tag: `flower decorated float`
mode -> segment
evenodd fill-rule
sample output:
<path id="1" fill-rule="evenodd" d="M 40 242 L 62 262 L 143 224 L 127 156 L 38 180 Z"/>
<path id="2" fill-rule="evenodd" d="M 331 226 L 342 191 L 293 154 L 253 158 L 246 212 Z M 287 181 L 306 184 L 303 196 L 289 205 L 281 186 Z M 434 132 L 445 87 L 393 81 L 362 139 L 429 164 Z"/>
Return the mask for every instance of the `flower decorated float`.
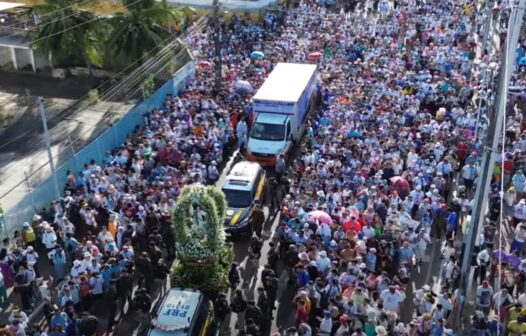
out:
<path id="1" fill-rule="evenodd" d="M 225 196 L 219 189 L 209 186 L 207 187 L 197 184 L 184 187 L 172 213 L 173 226 L 176 238 L 176 246 L 178 265 L 172 270 L 171 277 L 172 287 L 190 287 L 200 290 L 210 298 L 214 298 L 219 292 L 228 290 L 228 273 L 233 257 L 233 250 L 231 245 L 226 243 L 223 225 L 224 217 L 227 206 Z"/>

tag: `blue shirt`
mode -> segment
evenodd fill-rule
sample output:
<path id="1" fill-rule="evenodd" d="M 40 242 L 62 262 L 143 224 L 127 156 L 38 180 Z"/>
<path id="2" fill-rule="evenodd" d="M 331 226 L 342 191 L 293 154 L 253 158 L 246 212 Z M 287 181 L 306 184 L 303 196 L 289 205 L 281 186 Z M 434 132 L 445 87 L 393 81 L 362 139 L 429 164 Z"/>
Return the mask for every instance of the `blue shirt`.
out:
<path id="1" fill-rule="evenodd" d="M 401 262 L 410 261 L 414 255 L 413 249 L 409 247 L 403 247 L 399 249 L 400 253 L 400 260 Z"/>
<path id="2" fill-rule="evenodd" d="M 299 287 L 303 287 L 307 285 L 310 280 L 310 278 L 308 274 L 308 272 L 304 271 L 297 274 L 297 283 Z"/>
<path id="3" fill-rule="evenodd" d="M 457 227 L 458 221 L 458 216 L 456 212 L 453 212 L 449 215 L 448 220 L 448 230 L 453 231 L 455 231 Z"/>
<path id="4" fill-rule="evenodd" d="M 67 328 L 68 322 L 68 318 L 66 314 L 66 313 L 63 312 L 58 315 L 54 314 L 51 318 L 51 326 L 52 330 L 55 326 L 59 325 L 62 326 L 63 331 L 64 330 Z"/>

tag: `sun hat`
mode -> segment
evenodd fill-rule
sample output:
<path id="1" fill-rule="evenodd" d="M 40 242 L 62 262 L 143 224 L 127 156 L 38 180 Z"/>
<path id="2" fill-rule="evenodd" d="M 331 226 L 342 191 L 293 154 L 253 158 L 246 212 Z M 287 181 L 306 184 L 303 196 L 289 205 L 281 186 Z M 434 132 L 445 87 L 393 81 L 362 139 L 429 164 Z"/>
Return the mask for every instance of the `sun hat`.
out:
<path id="1" fill-rule="evenodd" d="M 387 336 L 387 331 L 385 327 L 381 325 L 380 325 L 375 328 L 375 329 L 377 336 Z"/>

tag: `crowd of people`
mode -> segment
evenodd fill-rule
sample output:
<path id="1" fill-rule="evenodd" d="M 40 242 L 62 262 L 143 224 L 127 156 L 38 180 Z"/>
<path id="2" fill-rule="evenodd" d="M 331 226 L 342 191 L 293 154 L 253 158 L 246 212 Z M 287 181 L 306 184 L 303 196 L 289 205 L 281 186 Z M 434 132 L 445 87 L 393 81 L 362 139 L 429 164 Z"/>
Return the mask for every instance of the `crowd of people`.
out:
<path id="1" fill-rule="evenodd" d="M 13 317 L 6 328 L 11 334 L 23 335 L 24 330 L 30 330 L 27 317 L 41 299 L 49 302 L 45 309 L 52 335 L 79 335 L 80 312 L 89 311 L 103 295 L 105 302 L 116 302 L 107 298 L 116 297 L 117 305 L 109 308 L 107 327 L 111 332 L 115 315 L 124 312 L 134 299 L 145 303 L 142 310 L 149 311 L 148 296 L 156 279 L 166 280 L 168 268 L 175 257 L 175 241 L 170 218 L 171 210 L 183 185 L 194 183 L 211 184 L 217 180 L 225 158 L 229 153 L 234 135 L 233 119 L 243 112 L 244 102 L 240 96 L 213 93 L 205 71 L 198 73 L 195 79 L 189 82 L 187 90 L 179 96 L 168 95 L 164 105 L 145 116 L 145 123 L 130 134 L 123 145 L 106 154 L 102 163 L 88 162 L 79 173 L 68 172 L 63 199 L 52 203 L 50 207 L 34 217 L 32 223 L 24 223 L 22 230 L 11 239 L 5 239 L 2 246 L 0 264 L 2 279 L 0 294 L 3 309 L 9 306 L 6 289 L 14 285 L 21 302 L 24 318 Z M 51 282 L 42 280 L 38 267 L 43 262 L 52 267 Z M 136 280 L 143 289 L 132 299 L 132 288 Z M 54 312 L 65 317 L 65 323 L 53 323 Z M 39 255 L 37 249 L 46 252 Z"/>
<path id="2" fill-rule="evenodd" d="M 162 106 L 145 115 L 144 125 L 138 126 L 120 147 L 106 153 L 102 162 L 91 161 L 85 164 L 80 172 L 68 171 L 64 191 L 65 198 L 52 202 L 49 208 L 44 209 L 11 238 L 4 239 L 0 253 L 0 290 L 1 308 L 11 308 L 8 324 L 0 328 L 0 334 L 17 335 L 44 335 L 41 326 L 31 325 L 28 317 L 38 303 L 43 301 L 49 335 L 92 335 L 103 330 L 111 332 L 118 319 L 133 309 L 145 315 L 144 324 L 149 329 L 152 289 L 157 281 L 162 295 L 170 265 L 175 257 L 175 239 L 171 224 L 171 212 L 181 188 L 191 183 L 212 184 L 218 179 L 225 160 L 231 154 L 236 138 L 246 138 L 247 134 L 241 134 L 239 124 L 246 124 L 248 102 L 245 95 L 234 90 L 235 76 L 231 71 L 224 80 L 226 85 L 218 92 L 213 89 L 209 68 L 201 63 L 195 77 L 186 83 L 186 90 L 177 96 L 169 94 Z M 277 15 L 269 13 L 262 25 L 252 22 L 250 18 L 234 18 L 228 23 L 221 23 L 225 33 L 224 50 L 230 55 L 242 55 L 255 47 L 267 30 L 277 29 Z M 265 74 L 245 64 L 245 58 L 232 56 L 229 62 L 236 72 L 256 85 L 263 80 Z M 204 29 L 196 40 L 188 40 L 197 54 L 206 57 L 214 49 L 203 43 L 212 32 Z M 6 289 L 13 285 L 22 307 L 10 307 Z M 98 320 L 94 312 L 103 299 L 106 322 Z M 53 274 L 42 274 L 38 271 L 43 264 Z M 135 283 L 140 289 L 133 292 Z"/>
<path id="3" fill-rule="evenodd" d="M 320 52 L 320 113 L 310 119 L 299 157 L 271 183 L 274 207 L 280 209 L 279 242 L 271 244 L 255 300 L 244 301 L 235 264 L 231 273 L 233 300 L 222 294 L 217 301 L 221 317 L 230 312 L 245 316 L 239 334 L 259 336 L 273 318 L 279 286 L 295 287 L 295 323 L 285 335 L 434 335 L 453 335 L 451 313 L 460 299 L 456 294 L 460 272 L 460 245 L 464 223 L 472 208 L 482 146 L 475 133 L 484 133 L 486 125 L 472 102 L 481 80 L 475 65 L 494 61 L 486 52 L 477 60 L 477 36 L 481 31 L 476 1 L 367 0 L 347 13 L 328 1 L 303 1 L 287 9 L 266 12 L 259 22 L 239 15 L 222 22 L 223 86 L 217 91 L 214 84 L 212 28 L 206 28 L 185 38 L 200 60 L 196 77 L 187 83 L 187 89 L 178 96 L 168 95 L 163 105 L 145 116 L 145 123 L 130 134 L 122 146 L 107 153 L 103 162 L 88 162 L 80 172 L 68 172 L 63 199 L 53 203 L 10 239 L 4 239 L 0 252 L 0 307 L 9 307 L 6 289 L 13 285 L 22 305 L 11 309 L 8 325 L 0 329 L 0 335 L 44 335 L 41 326 L 30 326 L 28 315 L 42 299 L 49 335 L 91 335 L 104 330 L 110 332 L 120 316 L 133 307 L 149 317 L 152 287 L 165 281 L 175 254 L 175 240 L 169 215 L 183 185 L 194 183 L 213 184 L 219 177 L 224 162 L 232 148 L 245 146 L 252 118 L 249 92 L 239 92 L 234 83 L 243 80 L 258 88 L 277 62 L 310 62 L 309 53 Z M 522 95 L 508 106 L 512 114 L 507 140 L 510 150 L 496 166 L 488 220 L 484 227 L 482 248 L 477 256 L 477 311 L 473 320 L 472 335 L 496 335 L 504 330 L 515 336 L 526 332 L 526 296 L 524 289 L 526 262 L 521 261 L 526 235 L 525 177 L 520 167 L 526 148 L 526 138 L 522 133 Z M 413 292 L 410 283 L 432 248 L 440 248 L 442 259 L 439 282 L 427 284 Z M 505 209 L 513 213 L 511 247 L 505 248 L 498 243 L 501 198 L 499 183 L 506 183 Z M 101 323 L 92 312 L 102 298 L 111 303 L 106 323 Z M 289 283 L 281 284 L 277 274 L 284 267 Z M 250 57 L 253 50 L 261 50 L 265 57 L 257 60 Z M 44 263 L 52 270 L 51 278 L 40 271 Z M 501 7 L 496 15 L 507 15 Z M 136 281 L 140 289 L 132 293 Z"/>
<path id="4" fill-rule="evenodd" d="M 477 60 L 477 41 L 482 31 L 482 21 L 476 14 L 477 3 L 470 1 L 378 1 L 367 1 L 364 11 L 334 13 L 321 3 L 303 2 L 288 14 L 280 34 L 262 50 L 279 61 L 307 63 L 309 53 L 323 51 L 323 57 L 319 63 L 323 90 L 321 113 L 310 121 L 299 159 L 294 160 L 287 177 L 273 183 L 272 192 L 283 196 L 278 246 L 271 246 L 256 300 L 245 302 L 241 289 L 235 292 L 231 310 L 244 315 L 247 325 L 239 334 L 258 335 L 272 317 L 276 291 L 278 259 L 283 261 L 290 285 L 298 289 L 294 298 L 296 325 L 284 333 L 294 335 L 453 335 L 451 312 L 465 299 L 457 293 L 461 268 L 461 247 L 466 220 L 472 209 L 482 150 L 481 135 L 487 127 L 484 105 L 479 111 L 473 101 L 482 79 L 476 64 L 488 65 L 496 59 L 484 50 Z M 476 277 L 481 285 L 477 290 L 477 301 L 469 334 L 476 335 L 523 334 L 526 323 L 526 313 L 521 302 L 526 296 L 523 292 L 526 263 L 521 261 L 526 237 L 526 204 L 520 196 L 509 195 L 512 205 L 516 200 L 515 231 L 508 254 L 497 241 L 500 196 L 497 187 L 501 181 L 513 181 L 515 190 L 523 190 L 526 179 L 521 170 L 514 169 L 525 149 L 519 98 L 511 123 L 514 127 L 507 140 L 516 151 L 507 155 L 502 180 L 498 163 L 493 181 L 490 214 L 483 230 Z M 438 283 L 426 284 L 413 292 L 410 285 L 429 250 L 439 248 L 442 256 Z M 505 2 L 493 8 L 492 15 L 504 23 L 510 7 Z M 235 286 L 238 277 L 234 266 L 231 279 Z M 380 18 L 373 14 L 377 8 Z"/>

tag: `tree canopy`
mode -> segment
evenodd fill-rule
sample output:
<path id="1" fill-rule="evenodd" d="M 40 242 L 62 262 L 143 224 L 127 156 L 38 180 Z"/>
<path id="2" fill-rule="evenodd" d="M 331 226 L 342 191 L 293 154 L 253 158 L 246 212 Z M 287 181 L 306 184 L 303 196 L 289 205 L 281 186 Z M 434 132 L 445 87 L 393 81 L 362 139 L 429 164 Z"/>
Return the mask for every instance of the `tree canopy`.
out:
<path id="1" fill-rule="evenodd" d="M 169 28 L 180 21 L 183 14 L 181 9 L 167 6 L 165 2 L 161 2 L 154 0 L 123 0 L 124 10 L 109 17 L 95 14 L 97 5 L 89 4 L 81 0 L 46 0 L 46 2 L 35 6 L 35 11 L 40 20 L 35 33 L 35 48 L 41 50 L 52 66 L 74 66 L 83 64 L 90 69 L 94 66 L 102 68 L 121 69 L 133 63 L 137 66 L 146 60 L 145 55 L 162 47 L 163 43 L 170 34 Z"/>

